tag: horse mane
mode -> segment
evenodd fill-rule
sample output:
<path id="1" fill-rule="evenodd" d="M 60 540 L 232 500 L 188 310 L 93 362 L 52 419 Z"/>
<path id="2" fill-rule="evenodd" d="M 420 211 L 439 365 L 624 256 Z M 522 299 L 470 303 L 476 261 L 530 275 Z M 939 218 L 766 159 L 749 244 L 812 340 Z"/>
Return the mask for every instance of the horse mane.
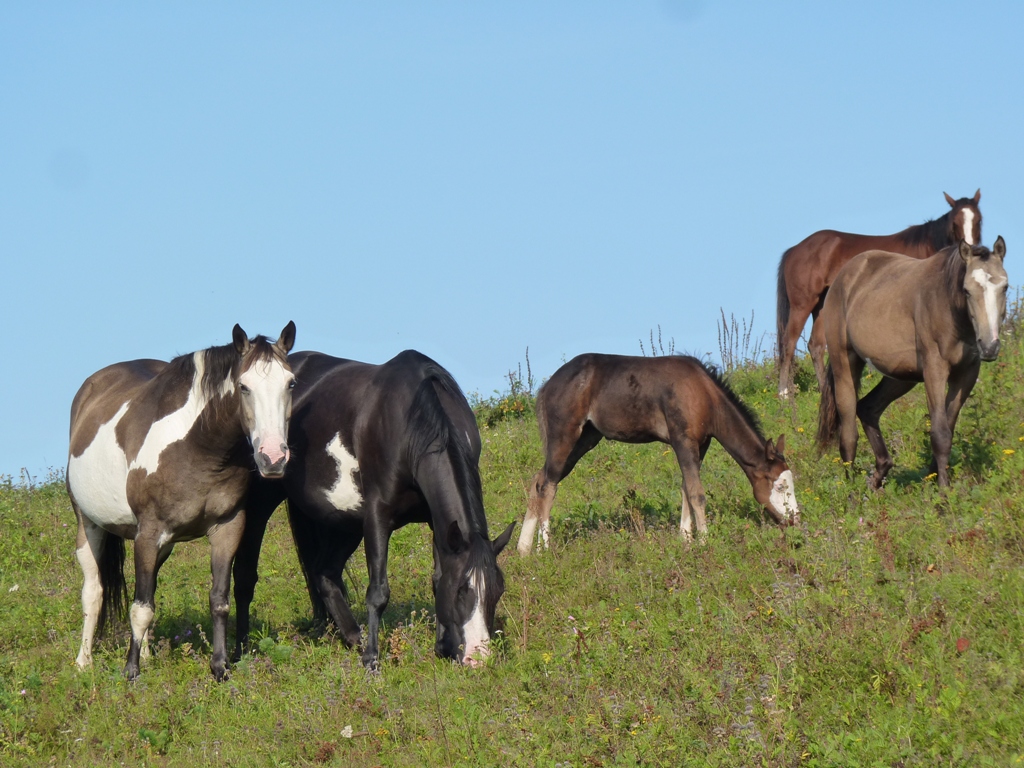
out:
<path id="1" fill-rule="evenodd" d="M 728 383 L 724 375 L 717 367 L 710 363 L 706 363 L 697 358 L 688 356 L 690 360 L 699 365 L 719 390 L 738 411 L 743 419 L 753 430 L 761 440 L 765 442 L 765 436 L 759 419 L 752 409 L 737 396 Z"/>
<path id="2" fill-rule="evenodd" d="M 468 537 L 476 533 L 486 534 L 486 519 L 483 506 L 482 485 L 478 465 L 468 440 L 464 440 L 453 424 L 440 399 L 438 388 L 457 400 L 464 398 L 461 390 L 450 373 L 437 364 L 426 364 L 423 369 L 423 378 L 416 390 L 409 413 L 410 452 L 414 474 L 417 470 L 419 461 L 424 455 L 446 453 L 451 460 L 457 486 L 467 502 L 467 518 L 472 530 L 462 532 Z"/>
<path id="3" fill-rule="evenodd" d="M 914 247 L 928 245 L 934 253 L 950 245 L 953 239 L 953 221 L 951 216 L 952 210 L 934 220 L 930 219 L 921 224 L 911 226 L 895 235 L 905 246 Z"/>

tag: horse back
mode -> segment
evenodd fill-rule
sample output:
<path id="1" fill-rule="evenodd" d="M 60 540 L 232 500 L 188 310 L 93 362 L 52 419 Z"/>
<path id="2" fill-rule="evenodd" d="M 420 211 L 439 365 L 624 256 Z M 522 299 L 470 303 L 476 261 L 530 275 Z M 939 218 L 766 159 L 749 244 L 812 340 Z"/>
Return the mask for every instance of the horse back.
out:
<path id="1" fill-rule="evenodd" d="M 710 380 L 699 361 L 688 356 L 671 356 L 651 358 L 590 353 L 578 356 L 557 371 L 542 388 L 538 398 L 538 412 L 544 440 L 558 431 L 577 429 L 588 421 L 606 438 L 622 442 L 638 443 L 655 441 L 670 442 L 677 433 L 689 430 L 709 421 L 713 398 L 708 385 Z"/>

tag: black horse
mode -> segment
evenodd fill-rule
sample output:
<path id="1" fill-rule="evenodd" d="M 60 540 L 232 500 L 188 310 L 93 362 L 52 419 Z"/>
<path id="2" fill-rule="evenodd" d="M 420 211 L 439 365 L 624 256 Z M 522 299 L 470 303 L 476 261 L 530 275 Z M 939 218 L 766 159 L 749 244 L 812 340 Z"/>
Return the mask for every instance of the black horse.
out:
<path id="1" fill-rule="evenodd" d="M 256 584 L 259 552 L 268 519 L 283 499 L 288 501 L 289 518 L 316 619 L 330 617 L 348 646 L 359 646 L 360 629 L 351 612 L 342 576 L 346 562 L 364 539 L 369 581 L 367 592 L 367 636 L 362 656 L 364 666 L 377 668 L 379 625 L 390 596 L 387 574 L 388 543 L 392 532 L 409 523 L 426 522 L 433 531 L 434 559 L 433 587 L 437 620 L 436 654 L 475 666 L 486 658 L 497 603 L 504 590 L 504 580 L 496 559 L 511 537 L 514 522 L 493 541 L 489 540 L 478 464 L 482 444 L 473 413 L 457 384 L 445 369 L 416 351 L 405 351 L 383 365 L 373 365 L 305 351 L 288 357 L 297 382 L 289 434 L 291 460 L 283 482 L 255 482 L 250 492 L 245 533 L 234 565 L 238 653 L 248 641 L 250 605 Z"/>

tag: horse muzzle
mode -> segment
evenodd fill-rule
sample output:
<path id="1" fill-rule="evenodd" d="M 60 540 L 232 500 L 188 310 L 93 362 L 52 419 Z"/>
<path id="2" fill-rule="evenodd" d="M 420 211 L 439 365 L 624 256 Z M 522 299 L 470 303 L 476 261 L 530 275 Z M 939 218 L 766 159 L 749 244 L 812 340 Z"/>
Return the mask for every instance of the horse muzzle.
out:
<path id="1" fill-rule="evenodd" d="M 254 455 L 255 460 L 258 470 L 263 477 L 268 479 L 279 478 L 284 475 L 286 465 L 290 457 L 290 452 L 286 444 L 281 444 L 278 450 L 266 452 L 260 447 L 256 448 Z"/>
<path id="2" fill-rule="evenodd" d="M 994 361 L 998 356 L 1000 349 L 1000 342 L 997 338 L 995 342 L 986 344 L 986 343 L 979 342 L 979 352 L 981 360 L 987 362 Z"/>

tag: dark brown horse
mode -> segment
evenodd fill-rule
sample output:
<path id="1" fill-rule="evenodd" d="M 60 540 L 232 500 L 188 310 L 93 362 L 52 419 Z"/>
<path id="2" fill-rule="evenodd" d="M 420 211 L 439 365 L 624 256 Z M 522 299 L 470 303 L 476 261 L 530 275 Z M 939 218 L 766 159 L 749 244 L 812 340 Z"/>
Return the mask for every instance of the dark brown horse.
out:
<path id="1" fill-rule="evenodd" d="M 788 397 L 793 385 L 791 367 L 797 343 L 808 317 L 813 316 L 811 335 L 808 344 L 820 390 L 824 382 L 824 337 L 817 322 L 827 291 L 841 268 L 856 255 L 869 250 L 880 250 L 902 254 L 919 259 L 927 258 L 941 249 L 965 240 L 969 245 L 980 244 L 982 217 L 979 208 L 980 188 L 973 197 L 956 200 L 944 193 L 951 210 L 937 219 L 913 226 L 892 235 L 870 236 L 827 230 L 818 231 L 784 252 L 779 264 L 777 294 L 777 350 L 779 374 L 779 393 L 782 398 Z"/>
<path id="2" fill-rule="evenodd" d="M 537 393 L 537 417 L 545 452 L 545 465 L 531 481 L 528 509 L 518 543 L 519 553 L 529 555 L 539 522 L 542 541 L 547 546 L 550 513 L 559 482 L 569 474 L 582 456 L 595 447 L 602 438 L 629 443 L 662 442 L 672 446 L 683 474 L 683 495 L 680 531 L 685 538 L 691 541 L 694 516 L 699 537 L 706 533 L 706 500 L 699 475 L 700 465 L 713 437 L 718 440 L 748 477 L 756 500 L 765 506 L 779 524 L 791 524 L 799 520 L 793 477 L 783 455 L 785 437 L 766 441 L 752 411 L 738 399 L 716 371 L 690 356 L 674 356 L 653 358 L 584 353 L 559 368 Z"/>
<path id="3" fill-rule="evenodd" d="M 1000 348 L 999 333 L 1006 309 L 1007 275 L 1003 266 L 1006 245 L 1000 236 L 991 249 L 964 241 L 921 261 L 897 254 L 871 250 L 854 258 L 841 270 L 827 296 L 818 322 L 822 324 L 830 358 L 819 407 L 818 443 L 823 448 L 833 443 L 838 433 L 842 460 L 852 463 L 856 455 L 858 415 L 876 457 L 876 469 L 868 484 L 877 490 L 893 465 L 879 428 L 879 418 L 889 404 L 924 381 L 931 423 L 932 467 L 940 486 L 948 486 L 948 464 L 953 433 L 960 410 L 976 382 L 981 362 L 995 359 Z M 863 367 L 870 362 L 883 376 L 881 382 L 858 403 L 858 389 Z"/>
<path id="4" fill-rule="evenodd" d="M 233 330 L 233 343 L 181 356 L 172 361 L 140 360 L 110 365 L 86 379 L 72 404 L 67 487 L 78 522 L 77 557 L 83 572 L 82 604 L 84 616 L 82 642 L 76 664 L 82 669 L 92 663 L 93 636 L 111 609 L 125 609 L 124 539 L 134 539 L 135 594 L 130 613 L 132 637 L 124 673 L 130 680 L 139 674 L 140 657 L 146 654 L 149 630 L 153 617 L 157 574 L 176 543 L 206 535 L 211 543 L 213 635 L 211 669 L 217 680 L 226 676 L 226 634 L 231 567 L 245 524 L 244 502 L 255 467 L 264 477 L 281 477 L 289 457 L 287 438 L 294 378 L 285 358 L 295 338 L 295 325 L 290 322 L 273 345 L 260 335 L 251 341 L 237 324 Z"/>

